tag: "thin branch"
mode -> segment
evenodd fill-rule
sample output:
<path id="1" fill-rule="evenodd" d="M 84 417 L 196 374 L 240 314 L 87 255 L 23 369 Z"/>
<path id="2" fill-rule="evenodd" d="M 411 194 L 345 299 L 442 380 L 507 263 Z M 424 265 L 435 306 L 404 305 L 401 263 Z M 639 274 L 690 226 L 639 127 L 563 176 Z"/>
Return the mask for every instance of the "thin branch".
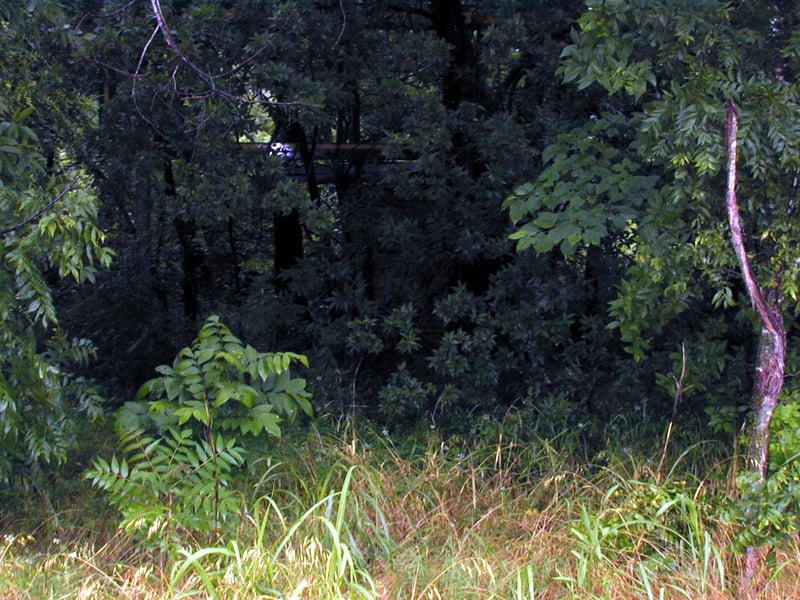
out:
<path id="1" fill-rule="evenodd" d="M 138 115 L 155 131 L 171 144 L 173 148 L 178 149 L 178 145 L 171 141 L 167 135 L 145 114 L 139 104 L 137 96 L 137 84 L 141 76 L 141 72 L 145 57 L 148 50 L 159 31 L 161 27 L 157 26 L 151 34 L 143 48 L 138 61 L 137 66 L 132 78 L 131 95 L 132 101 Z"/>
<path id="2" fill-rule="evenodd" d="M 79 31 L 84 22 L 89 18 L 100 19 L 109 19 L 125 12 L 139 0 L 131 0 L 125 5 L 109 13 L 87 13 L 82 16 L 75 27 L 73 28 L 75 31 Z"/>
<path id="3" fill-rule="evenodd" d="M 4 236 L 14 232 L 24 227 L 37 221 L 41 218 L 42 215 L 65 197 L 75 186 L 79 178 L 77 175 L 64 189 L 63 191 L 45 205 L 30 216 L 14 226 L 1 230 L 0 231 L 0 236 Z"/>
<path id="4" fill-rule="evenodd" d="M 215 78 L 194 64 L 179 46 L 172 35 L 164 17 L 159 0 L 151 0 L 151 4 L 152 10 L 157 22 L 157 26 L 160 30 L 167 45 L 175 51 L 182 62 L 183 62 L 203 80 L 210 87 L 213 94 L 218 94 L 227 99 L 235 98 L 229 93 L 218 89 Z"/>
<path id="5" fill-rule="evenodd" d="M 681 346 L 682 354 L 682 362 L 681 371 L 679 377 L 674 379 L 676 386 L 674 396 L 672 413 L 665 440 L 660 461 L 656 471 L 656 477 L 658 482 L 662 481 L 664 467 L 666 462 L 667 454 L 674 428 L 674 424 L 677 418 L 678 408 L 682 398 L 682 395 L 685 390 L 685 381 L 687 370 L 688 358 L 684 342 Z"/>
<path id="6" fill-rule="evenodd" d="M 341 11 L 342 15 L 342 24 L 340 32 L 336 40 L 330 49 L 334 49 L 340 42 L 345 32 L 347 24 L 347 17 L 345 9 L 342 0 L 339 0 L 339 7 Z"/>
<path id="7" fill-rule="evenodd" d="M 391 4 L 387 6 L 387 10 L 409 14 L 415 15 L 422 16 L 428 19 L 432 22 L 435 20 L 435 16 L 432 12 L 419 8 L 406 7 L 398 5 Z"/>
<path id="8" fill-rule="evenodd" d="M 140 54 L 139 60 L 135 71 L 133 75 L 134 82 L 134 86 L 140 75 L 145 56 L 148 50 L 159 30 L 158 25 L 153 31 L 147 41 Z"/>

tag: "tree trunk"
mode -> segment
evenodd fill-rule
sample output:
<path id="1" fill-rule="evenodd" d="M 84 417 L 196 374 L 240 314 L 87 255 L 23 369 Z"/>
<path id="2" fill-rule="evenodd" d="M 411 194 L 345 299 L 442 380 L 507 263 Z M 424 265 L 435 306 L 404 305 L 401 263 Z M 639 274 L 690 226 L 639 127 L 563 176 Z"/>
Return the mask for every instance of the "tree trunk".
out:
<path id="1" fill-rule="evenodd" d="M 736 173 L 738 122 L 738 111 L 733 101 L 729 99 L 726 114 L 727 182 L 726 203 L 732 240 L 749 296 L 761 322 L 761 335 L 756 370 L 756 380 L 749 461 L 750 467 L 758 473 L 758 482 L 764 486 L 768 476 L 770 423 L 782 389 L 784 380 L 786 343 L 786 332 L 781 310 L 780 295 L 776 292 L 768 297 L 764 293 L 755 277 L 750 260 L 745 248 L 741 221 L 736 193 Z M 760 569 L 762 561 L 757 548 L 748 546 L 746 553 L 745 585 L 749 587 Z"/>
<path id="2" fill-rule="evenodd" d="M 456 109 L 462 101 L 467 101 L 480 103 L 482 99 L 479 64 L 473 43 L 470 29 L 466 20 L 460 0 L 432 0 L 431 7 L 434 28 L 438 37 L 448 43 L 451 47 L 449 64 L 445 73 L 442 96 L 444 105 L 450 109 Z"/>
<path id="3" fill-rule="evenodd" d="M 298 264 L 304 258 L 304 240 L 300 214 L 298 209 L 294 208 L 287 213 L 276 213 L 273 217 L 273 240 L 274 254 L 273 279 L 276 291 L 282 291 L 288 289 L 290 283 L 285 271 Z M 297 122 L 291 122 L 288 127 L 284 139 L 279 141 L 296 144 L 299 149 L 306 173 L 306 182 L 309 194 L 309 198 L 312 203 L 319 200 L 319 189 L 314 171 L 313 154 L 313 149 L 309 144 L 302 126 Z M 312 145 L 316 140 L 316 131 L 315 137 L 312 141 Z"/>
<path id="4" fill-rule="evenodd" d="M 756 372 L 757 377 L 754 401 L 754 419 L 750 453 L 751 468 L 758 469 L 761 483 L 766 481 L 768 471 L 769 449 L 769 426 L 783 385 L 786 347 L 786 340 L 781 313 L 776 313 L 774 317 L 781 326 L 779 330 L 774 331 L 767 327 L 763 328 L 761 334 Z"/>

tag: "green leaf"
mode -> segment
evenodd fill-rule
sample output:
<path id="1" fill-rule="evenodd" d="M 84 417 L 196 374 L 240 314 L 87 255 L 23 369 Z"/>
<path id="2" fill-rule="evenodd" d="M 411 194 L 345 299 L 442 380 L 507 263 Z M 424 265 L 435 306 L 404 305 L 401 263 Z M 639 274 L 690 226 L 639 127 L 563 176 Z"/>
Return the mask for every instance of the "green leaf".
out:
<path id="1" fill-rule="evenodd" d="M 559 214 L 552 212 L 539 212 L 533 222 L 533 224 L 543 229 L 549 229 L 553 227 L 559 220 Z"/>
<path id="2" fill-rule="evenodd" d="M 279 424 L 281 420 L 280 416 L 274 413 L 270 405 L 261 404 L 251 409 L 248 414 L 252 422 L 249 427 L 251 433 L 256 435 L 263 430 L 276 437 L 282 436 Z M 241 432 L 246 433 L 243 428 Z"/>
<path id="3" fill-rule="evenodd" d="M 296 378 L 289 381 L 286 387 L 286 392 L 292 395 L 298 395 L 305 393 L 306 380 L 300 378 Z"/>

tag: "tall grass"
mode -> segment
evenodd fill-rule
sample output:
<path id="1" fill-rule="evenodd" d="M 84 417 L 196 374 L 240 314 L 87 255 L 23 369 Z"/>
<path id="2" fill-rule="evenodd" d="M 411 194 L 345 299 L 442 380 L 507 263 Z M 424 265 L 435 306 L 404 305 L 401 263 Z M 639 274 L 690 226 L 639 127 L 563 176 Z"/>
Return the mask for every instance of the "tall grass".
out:
<path id="1" fill-rule="evenodd" d="M 150 554 L 118 534 L 107 540 L 101 530 L 64 530 L 56 545 L 50 531 L 30 534 L 7 522 L 0 543 L 0 596 L 4 598 L 137 598 L 389 599 L 408 600 L 439 599 L 522 600 L 568 598 L 582 599 L 739 598 L 739 558 L 727 549 L 733 531 L 716 516 L 726 488 L 729 466 L 709 458 L 722 454 L 712 447 L 673 442 L 673 447 L 689 448 L 661 470 L 661 447 L 633 449 L 613 444 L 590 460 L 577 459 L 573 437 L 506 439 L 501 430 L 492 441 L 477 444 L 430 435 L 422 443 L 394 445 L 388 437 L 371 431 L 345 437 L 312 433 L 285 440 L 278 454 L 254 466 L 255 477 L 242 482 L 242 517 L 238 533 L 203 542 L 189 540 L 176 556 Z M 800 582 L 800 546 L 776 554 L 773 576 L 753 598 L 794 598 Z"/>

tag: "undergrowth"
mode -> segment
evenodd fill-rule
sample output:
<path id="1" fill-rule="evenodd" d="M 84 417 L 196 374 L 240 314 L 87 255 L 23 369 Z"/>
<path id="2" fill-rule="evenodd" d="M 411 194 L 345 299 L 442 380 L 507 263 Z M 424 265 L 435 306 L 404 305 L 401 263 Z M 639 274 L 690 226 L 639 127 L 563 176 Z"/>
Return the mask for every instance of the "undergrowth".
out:
<path id="1" fill-rule="evenodd" d="M 94 516 L 76 511 L 48 516 L 45 524 L 33 529 L 28 521 L 4 521 L 0 550 L 0 595 L 4 598 L 124 598 L 403 599 L 493 599 L 740 598 L 740 557 L 730 549 L 736 530 L 719 516 L 730 495 L 736 470 L 730 463 L 713 459 L 730 452 L 713 442 L 693 443 L 681 440 L 663 471 L 658 437 L 650 447 L 629 448 L 613 431 L 604 450 L 587 459 L 576 454 L 574 436 L 518 438 L 496 423 L 491 439 L 442 438 L 435 432 L 394 441 L 385 431 L 310 431 L 285 437 L 270 456 L 254 461 L 248 474 L 233 485 L 241 506 L 237 528 L 203 538 L 187 537 L 179 548 L 166 553 L 114 529 L 113 515 Z M 753 598 L 791 598 L 800 584 L 800 548 L 795 540 L 772 553 L 772 573 Z M 631 439 L 644 439 L 638 430 Z"/>

